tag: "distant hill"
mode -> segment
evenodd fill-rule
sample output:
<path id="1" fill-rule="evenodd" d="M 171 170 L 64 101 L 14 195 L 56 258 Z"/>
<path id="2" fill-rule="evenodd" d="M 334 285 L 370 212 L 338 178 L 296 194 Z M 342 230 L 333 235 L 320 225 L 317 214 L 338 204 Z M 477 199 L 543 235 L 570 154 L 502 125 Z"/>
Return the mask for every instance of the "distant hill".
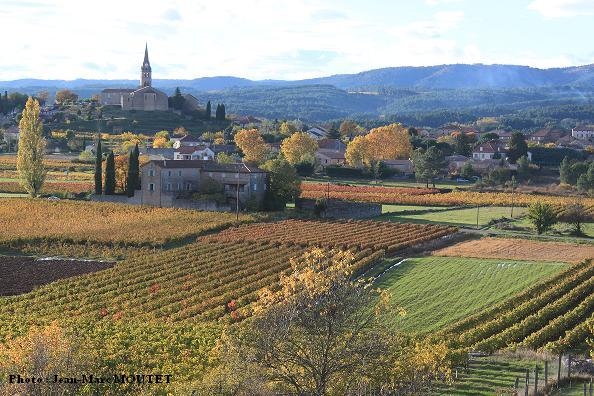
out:
<path id="1" fill-rule="evenodd" d="M 395 67 L 372 70 L 354 74 L 343 74 L 310 79 L 289 81 L 279 80 L 263 80 L 257 81 L 231 76 L 203 77 L 190 80 L 159 79 L 153 80 L 153 85 L 171 95 L 178 86 L 183 92 L 192 94 L 204 102 L 225 103 L 228 113 L 283 119 L 299 118 L 305 121 L 320 121 L 348 117 L 361 117 L 365 118 L 392 117 L 419 125 L 432 126 L 442 122 L 470 120 L 482 116 L 494 116 L 523 111 L 537 111 L 543 123 L 551 111 L 560 106 L 570 106 L 558 116 L 562 118 L 575 118 L 586 121 L 594 117 L 589 115 L 587 109 L 574 106 L 592 106 L 594 95 L 594 65 L 563 68 L 542 69 L 510 65 L 456 64 L 421 67 Z M 67 88 L 77 92 L 81 98 L 87 98 L 106 88 L 130 88 L 138 86 L 138 80 L 56 80 L 23 79 L 0 82 L 0 91 L 8 90 L 34 94 L 42 90 L 48 90 L 51 97 L 57 90 Z M 548 108 L 547 112 L 540 111 L 544 106 Z M 425 113 L 432 113 L 428 119 Z"/>

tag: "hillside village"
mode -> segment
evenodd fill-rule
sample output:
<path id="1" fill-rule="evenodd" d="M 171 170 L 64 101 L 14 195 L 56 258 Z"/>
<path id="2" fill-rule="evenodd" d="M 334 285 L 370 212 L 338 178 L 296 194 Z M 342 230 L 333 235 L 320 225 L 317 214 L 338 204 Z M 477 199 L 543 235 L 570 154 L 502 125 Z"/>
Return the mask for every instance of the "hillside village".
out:
<path id="1" fill-rule="evenodd" d="M 330 120 L 268 118 L 258 114 L 227 111 L 234 104 L 201 99 L 179 87 L 170 96 L 156 86 L 146 44 L 137 87 L 107 87 L 86 99 L 69 89 L 59 90 L 51 100 L 46 91 L 29 96 L 15 92 L 0 94 L 0 225 L 0 394 L 44 394 L 355 395 L 592 395 L 594 318 L 594 129 L 587 117 L 555 119 L 511 127 L 506 116 L 483 116 L 468 122 L 443 122 L 432 126 L 398 121 L 397 117 L 342 117 Z"/>

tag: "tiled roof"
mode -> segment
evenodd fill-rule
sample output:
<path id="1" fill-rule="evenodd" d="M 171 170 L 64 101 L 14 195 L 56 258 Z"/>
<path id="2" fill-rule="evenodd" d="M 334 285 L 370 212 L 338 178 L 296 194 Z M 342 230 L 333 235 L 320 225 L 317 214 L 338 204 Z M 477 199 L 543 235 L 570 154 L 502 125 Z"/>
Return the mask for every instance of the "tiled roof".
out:
<path id="1" fill-rule="evenodd" d="M 266 173 L 265 171 L 254 166 L 242 163 L 230 164 L 220 164 L 214 161 L 208 160 L 153 160 L 143 165 L 142 168 L 151 164 L 162 168 L 173 169 L 202 169 L 205 171 L 215 172 L 244 173 Z"/>

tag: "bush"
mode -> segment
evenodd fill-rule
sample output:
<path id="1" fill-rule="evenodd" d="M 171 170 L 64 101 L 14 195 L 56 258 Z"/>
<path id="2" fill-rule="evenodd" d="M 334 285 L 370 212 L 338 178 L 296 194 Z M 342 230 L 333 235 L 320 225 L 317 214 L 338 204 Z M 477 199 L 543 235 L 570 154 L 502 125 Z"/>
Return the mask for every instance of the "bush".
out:
<path id="1" fill-rule="evenodd" d="M 344 178 L 363 178 L 363 170 L 358 168 L 343 167 L 335 166 L 326 166 L 326 172 L 327 176 L 331 177 Z"/>

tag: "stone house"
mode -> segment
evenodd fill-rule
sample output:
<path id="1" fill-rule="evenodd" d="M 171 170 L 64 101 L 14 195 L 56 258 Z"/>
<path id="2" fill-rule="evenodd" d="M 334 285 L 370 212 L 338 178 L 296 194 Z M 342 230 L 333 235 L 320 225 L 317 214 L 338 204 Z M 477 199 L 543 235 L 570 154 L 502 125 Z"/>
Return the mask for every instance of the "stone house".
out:
<path id="1" fill-rule="evenodd" d="M 191 135 L 187 135 L 180 138 L 171 138 L 171 141 L 173 141 L 173 143 L 172 147 L 176 149 L 184 146 L 187 147 L 193 147 L 201 145 L 203 145 L 207 142 L 204 141 L 199 137 Z"/>
<path id="2" fill-rule="evenodd" d="M 241 163 L 231 164 L 219 164 L 213 161 L 195 160 L 153 160 L 141 166 L 141 177 L 140 204 L 163 207 L 178 206 L 175 201 L 181 199 L 190 199 L 193 193 L 200 193 L 202 185 L 210 179 L 214 179 L 221 184 L 226 203 L 234 207 L 238 196 L 240 207 L 245 207 L 246 202 L 253 199 L 258 205 L 262 204 L 267 185 L 267 173 L 259 168 Z"/>
<path id="3" fill-rule="evenodd" d="M 343 166 L 346 162 L 345 156 L 345 152 L 341 151 L 325 149 L 318 149 L 315 154 L 316 159 L 320 165 L 324 168 L 328 166 Z"/>
<path id="4" fill-rule="evenodd" d="M 400 160 L 385 160 L 381 161 L 386 165 L 387 168 L 394 169 L 406 175 L 414 174 L 414 164 L 410 159 Z"/>
<path id="5" fill-rule="evenodd" d="M 531 134 L 529 138 L 530 141 L 540 144 L 553 143 L 557 141 L 562 138 L 565 134 L 563 130 L 559 129 L 550 129 L 544 128 L 536 131 Z"/>

